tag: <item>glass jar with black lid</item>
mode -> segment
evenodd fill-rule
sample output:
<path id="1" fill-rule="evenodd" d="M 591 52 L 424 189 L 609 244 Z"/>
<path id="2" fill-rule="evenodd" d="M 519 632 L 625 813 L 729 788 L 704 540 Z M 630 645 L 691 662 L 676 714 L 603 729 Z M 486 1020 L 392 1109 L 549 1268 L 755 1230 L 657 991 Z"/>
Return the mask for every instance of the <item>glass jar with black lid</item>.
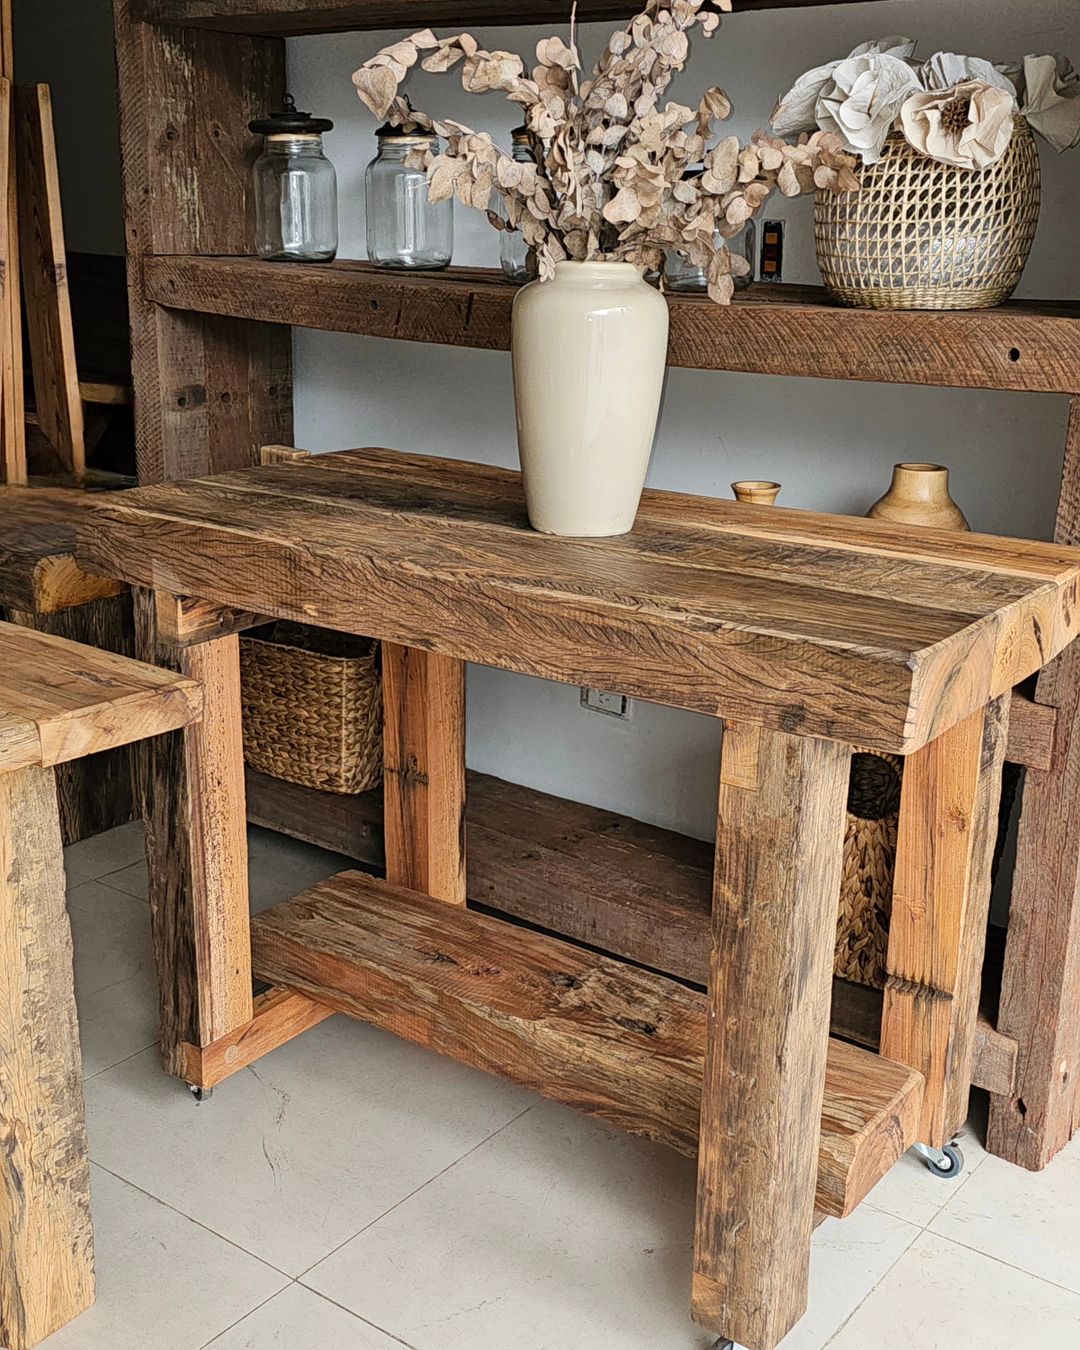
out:
<path id="1" fill-rule="evenodd" d="M 333 128 L 333 122 L 296 109 L 292 96 L 286 95 L 282 109 L 248 123 L 251 131 L 264 137 L 264 150 L 254 164 L 256 251 L 264 259 L 306 262 L 325 262 L 334 259 L 338 245 L 337 181 L 334 166 L 324 155 L 322 135 Z"/>
<path id="2" fill-rule="evenodd" d="M 413 270 L 434 270 L 448 267 L 452 257 L 454 236 L 453 197 L 434 203 L 430 201 L 426 170 L 408 165 L 407 159 L 413 151 L 436 150 L 439 138 L 432 132 L 386 124 L 376 131 L 378 151 L 365 172 L 368 258 L 373 264 L 390 269 Z"/>

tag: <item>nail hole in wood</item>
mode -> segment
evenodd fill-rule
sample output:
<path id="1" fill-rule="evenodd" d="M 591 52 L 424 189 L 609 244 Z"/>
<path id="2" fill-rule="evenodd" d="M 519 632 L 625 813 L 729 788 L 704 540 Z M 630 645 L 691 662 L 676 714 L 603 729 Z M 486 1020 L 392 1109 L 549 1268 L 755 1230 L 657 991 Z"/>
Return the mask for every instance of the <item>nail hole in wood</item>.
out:
<path id="1" fill-rule="evenodd" d="M 1009 350 L 1009 357 L 1010 361 L 1015 363 L 1020 361 L 1021 357 L 1021 350 L 1015 347 Z"/>

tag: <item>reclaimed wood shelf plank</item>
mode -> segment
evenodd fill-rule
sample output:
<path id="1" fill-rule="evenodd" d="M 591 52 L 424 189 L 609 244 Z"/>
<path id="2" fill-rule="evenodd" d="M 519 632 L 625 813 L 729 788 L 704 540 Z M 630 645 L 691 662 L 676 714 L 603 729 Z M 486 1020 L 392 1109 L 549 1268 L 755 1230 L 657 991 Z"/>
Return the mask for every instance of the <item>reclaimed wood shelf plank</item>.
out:
<path id="1" fill-rule="evenodd" d="M 450 1056 L 693 1155 L 697 1152 L 706 1033 L 706 1001 L 702 992 L 561 941 L 355 873 L 343 873 L 256 917 L 252 929 L 255 975 Z M 824 1214 L 847 1215 L 913 1140 L 921 1097 L 921 1075 L 860 1049 L 833 1040 L 829 1047 L 816 1205 Z"/>
<path id="2" fill-rule="evenodd" d="M 504 0 L 139 0 L 135 9 L 140 18 L 154 22 L 219 29 L 225 31 L 292 36 L 308 33 L 395 28 L 414 29 L 436 24 L 453 24 L 455 32 L 462 24 L 509 25 L 551 23 L 564 28 L 569 11 L 563 0 L 529 0 L 513 7 Z M 628 0 L 582 0 L 577 11 L 578 22 L 627 20 L 641 8 Z M 809 7 L 842 3 L 846 0 L 734 0 L 736 11 Z"/>
<path id="3" fill-rule="evenodd" d="M 829 304 L 822 288 L 756 284 L 729 306 L 718 306 L 704 297 L 668 296 L 672 319 L 668 363 L 677 367 L 792 376 L 1038 392 L 1073 392 L 1080 384 L 1080 302 L 1015 301 L 991 310 L 934 313 L 848 309 Z M 144 263 L 144 298 L 170 309 L 362 335 L 492 350 L 510 349 L 510 310 L 517 289 L 497 274 L 483 269 L 450 269 L 437 275 L 411 276 L 388 272 L 364 262 L 344 260 L 322 266 L 267 262 L 252 257 L 149 256 Z"/>
<path id="4" fill-rule="evenodd" d="M 470 903 L 704 988 L 708 974 L 713 848 L 710 843 L 473 771 L 467 775 L 467 892 Z M 317 791 L 247 769 L 248 821 L 380 868 L 383 863 L 381 790 L 349 796 Z M 882 991 L 837 978 L 833 980 L 832 1034 L 876 1050 L 880 1039 Z M 996 1092 L 1009 1092 L 1015 1071 L 1016 1045 L 984 1016 L 976 1027 L 973 1084 Z"/>

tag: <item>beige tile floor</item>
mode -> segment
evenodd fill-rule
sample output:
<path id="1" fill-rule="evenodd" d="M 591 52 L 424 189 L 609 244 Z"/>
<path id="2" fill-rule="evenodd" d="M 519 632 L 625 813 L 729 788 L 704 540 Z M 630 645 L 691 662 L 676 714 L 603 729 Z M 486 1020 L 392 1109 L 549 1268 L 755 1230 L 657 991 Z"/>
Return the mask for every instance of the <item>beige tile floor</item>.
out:
<path id="1" fill-rule="evenodd" d="M 687 1317 L 694 1171 L 689 1161 L 343 1018 L 334 1018 L 230 1080 L 203 1106 L 158 1069 L 141 830 L 133 825 L 67 850 L 84 1055 L 99 1277 L 98 1305 L 46 1343 L 50 1350 L 475 1350 L 705 1350 L 714 1342 Z M 810 1312 L 783 1345 L 786 1350 L 1072 1350 L 1080 1349 L 1080 1143 L 1042 1174 L 1031 1176 L 985 1155 L 975 1126 L 963 1140 L 968 1166 L 958 1182 L 938 1181 L 910 1156 L 881 1183 L 855 1217 L 822 1225 L 815 1236 Z M 264 832 L 252 831 L 251 872 L 255 908 L 285 897 L 341 867 L 341 859 Z"/>

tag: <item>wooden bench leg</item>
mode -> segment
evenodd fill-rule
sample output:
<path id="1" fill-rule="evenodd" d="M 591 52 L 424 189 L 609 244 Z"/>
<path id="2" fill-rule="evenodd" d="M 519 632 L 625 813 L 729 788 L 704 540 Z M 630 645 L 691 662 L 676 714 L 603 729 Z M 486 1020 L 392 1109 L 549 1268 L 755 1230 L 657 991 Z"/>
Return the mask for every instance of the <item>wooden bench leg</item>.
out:
<path id="1" fill-rule="evenodd" d="M 89 1172 L 77 1020 L 74 996 L 71 931 L 66 908 L 63 858 L 55 782 L 50 770 L 32 767 L 0 775 L 0 1343 L 10 1350 L 28 1350 L 85 1310 L 95 1299 Z"/>
<path id="2" fill-rule="evenodd" d="M 920 1140 L 940 1149 L 966 1120 L 972 1075 L 977 1018 L 991 888 L 991 868 L 996 838 L 1009 702 L 1007 695 L 960 723 L 905 761 L 882 1020 L 881 1055 L 920 1070 L 926 1082 Z"/>
<path id="3" fill-rule="evenodd" d="M 204 686 L 204 720 L 144 744 L 139 755 L 139 791 L 146 823 L 152 929 L 161 995 L 162 1061 L 168 1071 L 182 1078 L 192 1055 L 185 1047 L 207 1047 L 245 1026 L 253 1017 L 245 805 L 238 637 L 234 634 L 182 649 L 159 639 L 153 593 L 139 590 L 135 595 L 137 644 L 141 657 L 198 679 Z"/>
<path id="4" fill-rule="evenodd" d="M 452 904 L 466 903 L 464 828 L 465 788 L 465 664 L 457 659 L 395 644 L 382 643 L 382 663 L 384 722 L 384 820 L 387 880 Z"/>
<path id="5" fill-rule="evenodd" d="M 693 1295 L 694 1319 L 753 1350 L 772 1350 L 805 1312 L 830 1014 L 831 981 L 851 750 L 848 746 L 726 722 L 721 771 L 709 989 L 709 1032 L 702 1101 Z"/>

